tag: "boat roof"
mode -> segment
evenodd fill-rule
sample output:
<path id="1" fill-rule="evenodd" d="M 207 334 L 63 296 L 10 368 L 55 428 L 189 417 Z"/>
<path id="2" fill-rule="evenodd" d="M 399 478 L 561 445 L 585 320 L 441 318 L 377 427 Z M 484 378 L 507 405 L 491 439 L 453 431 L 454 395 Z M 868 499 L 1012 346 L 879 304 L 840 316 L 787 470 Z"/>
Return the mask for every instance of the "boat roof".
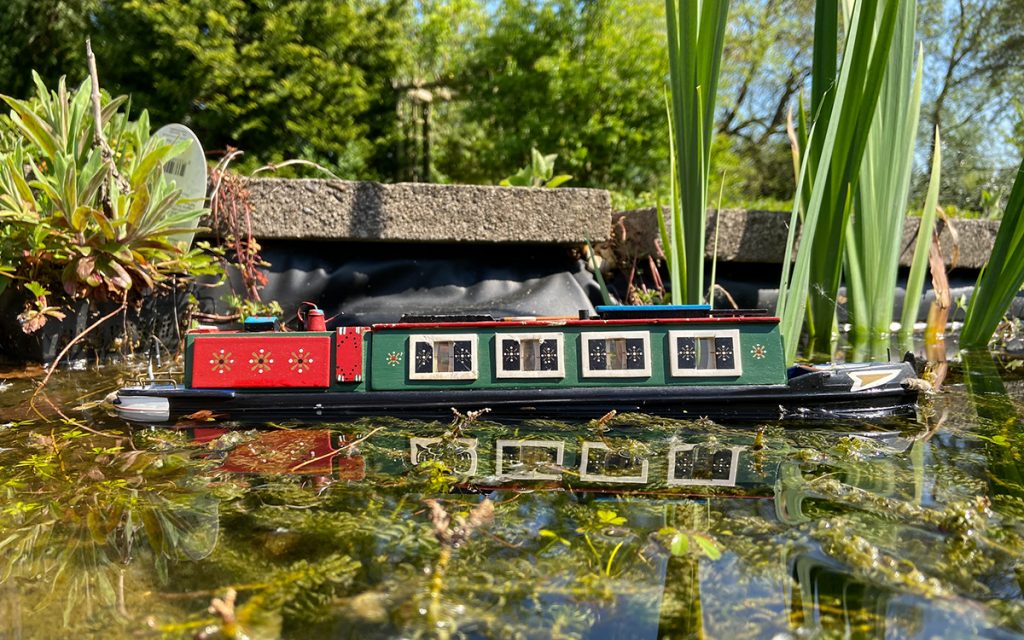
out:
<path id="1" fill-rule="evenodd" d="M 507 328 L 593 327 L 646 324 L 653 325 L 678 325 L 736 323 L 763 324 L 777 324 L 780 319 L 762 310 L 712 310 L 705 305 L 685 306 L 686 313 L 680 313 L 680 307 L 597 307 L 600 316 L 583 318 L 572 316 L 516 316 L 497 319 L 481 319 L 477 316 L 470 318 L 463 316 L 408 316 L 396 323 L 380 323 L 372 325 L 372 330 L 445 329 L 484 329 Z"/>

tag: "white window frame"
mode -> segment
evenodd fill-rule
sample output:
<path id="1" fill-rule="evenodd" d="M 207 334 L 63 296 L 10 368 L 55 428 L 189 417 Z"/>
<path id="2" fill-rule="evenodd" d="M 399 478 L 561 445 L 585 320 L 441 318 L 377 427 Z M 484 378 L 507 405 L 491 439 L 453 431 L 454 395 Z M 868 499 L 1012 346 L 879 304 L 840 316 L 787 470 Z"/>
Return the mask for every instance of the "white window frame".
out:
<path id="1" fill-rule="evenodd" d="M 443 381 L 462 380 L 477 380 L 479 371 L 478 360 L 478 336 L 474 334 L 418 334 L 409 336 L 408 343 L 408 374 L 410 380 L 439 380 Z M 429 343 L 432 349 L 433 357 L 436 357 L 436 342 L 455 342 L 457 341 L 469 341 L 471 350 L 470 356 L 471 370 L 459 372 L 442 372 L 420 373 L 416 372 L 416 345 L 420 343 Z"/>
<path id="2" fill-rule="evenodd" d="M 588 378 L 650 377 L 652 369 L 652 355 L 650 345 L 650 333 L 646 331 L 614 331 L 610 332 L 584 332 L 580 334 L 580 356 L 582 377 Z M 611 339 L 642 339 L 644 352 L 644 369 L 611 369 L 597 370 L 591 369 L 589 354 L 591 341 L 606 340 Z"/>
<path id="3" fill-rule="evenodd" d="M 520 447 L 520 453 L 523 447 L 530 447 L 544 449 L 553 449 L 555 453 L 555 465 L 561 468 L 564 462 L 564 454 L 565 442 L 558 440 L 529 440 L 499 439 L 496 442 L 495 473 L 498 480 L 561 480 L 561 472 L 555 473 L 546 473 L 539 471 L 506 471 L 504 468 L 503 447 Z"/>
<path id="4" fill-rule="evenodd" d="M 670 375 L 674 377 L 729 377 L 742 375 L 742 360 L 740 346 L 740 333 L 738 329 L 727 329 L 723 330 L 672 330 L 668 332 L 668 355 Z M 732 338 L 734 367 L 730 369 L 686 369 L 678 367 L 677 338 Z"/>
<path id="5" fill-rule="evenodd" d="M 743 446 L 728 447 L 711 452 L 712 454 L 725 450 L 731 452 L 730 469 L 730 476 L 725 479 L 709 479 L 675 478 L 675 470 L 678 453 L 695 449 L 703 445 L 691 444 L 680 444 L 670 448 L 668 456 L 668 473 L 666 485 L 671 486 L 711 486 L 734 487 L 736 483 L 740 454 L 747 447 Z"/>
<path id="6" fill-rule="evenodd" d="M 565 365 L 564 338 L 562 333 L 502 333 L 495 336 L 495 377 L 500 378 L 539 379 L 537 378 L 565 378 Z M 520 343 L 520 357 L 522 362 L 521 342 L 525 340 L 552 340 L 556 340 L 557 358 L 557 370 L 537 370 L 533 371 L 509 370 L 504 368 L 504 345 L 506 341 Z"/>

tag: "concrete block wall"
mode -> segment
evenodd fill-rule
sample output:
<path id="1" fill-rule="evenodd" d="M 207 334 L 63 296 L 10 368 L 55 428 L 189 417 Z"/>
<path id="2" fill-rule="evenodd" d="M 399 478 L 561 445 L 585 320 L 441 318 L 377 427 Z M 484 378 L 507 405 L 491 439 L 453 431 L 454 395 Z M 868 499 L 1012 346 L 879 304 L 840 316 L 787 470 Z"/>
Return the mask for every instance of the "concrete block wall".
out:
<path id="1" fill-rule="evenodd" d="M 570 245 L 611 240 L 612 249 L 621 258 L 642 257 L 656 251 L 657 225 L 654 208 L 614 213 L 606 190 L 567 188 L 554 189 L 412 183 L 388 184 L 336 180 L 259 178 L 246 181 L 254 211 L 252 222 L 255 237 L 262 239 L 453 243 L 466 242 L 486 244 L 546 243 Z M 788 212 L 728 209 L 708 212 L 706 258 L 712 258 L 715 227 L 720 214 L 718 253 L 719 262 L 780 264 L 783 260 L 790 216 Z M 998 227 L 997 221 L 957 220 L 940 236 L 947 263 L 976 270 L 986 263 Z M 901 264 L 909 266 L 919 219 L 910 218 L 904 228 Z"/>

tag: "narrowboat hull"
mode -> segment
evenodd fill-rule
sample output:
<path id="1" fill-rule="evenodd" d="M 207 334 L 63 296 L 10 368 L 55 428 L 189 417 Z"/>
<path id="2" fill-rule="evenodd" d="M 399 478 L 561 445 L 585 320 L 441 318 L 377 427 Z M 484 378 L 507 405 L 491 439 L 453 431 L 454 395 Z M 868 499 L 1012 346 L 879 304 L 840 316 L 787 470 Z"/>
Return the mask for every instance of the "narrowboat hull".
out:
<path id="1" fill-rule="evenodd" d="M 277 331 L 274 322 L 261 320 L 243 332 L 204 330 L 187 335 L 183 384 L 151 383 L 119 390 L 114 406 L 123 418 L 143 422 L 222 419 L 235 421 L 326 420 L 350 417 L 390 415 L 432 419 L 450 417 L 452 408 L 462 411 L 490 410 L 489 418 L 500 420 L 532 418 L 598 418 L 611 411 L 647 413 L 685 419 L 708 418 L 721 421 L 864 419 L 914 414 L 920 383 L 911 362 L 785 367 L 778 319 L 756 310 L 717 311 L 701 306 L 659 308 L 599 307 L 599 315 L 576 318 L 408 318 L 399 323 L 325 329 L 322 321 L 300 332 Z"/>
<path id="2" fill-rule="evenodd" d="M 120 390 L 115 405 L 122 417 L 145 422 L 178 421 L 192 416 L 236 421 L 287 420 L 315 421 L 366 416 L 391 415 L 426 419 L 449 418 L 453 408 L 463 412 L 489 409 L 488 419 L 507 420 L 541 418 L 594 419 L 612 411 L 645 413 L 680 419 L 707 418 L 718 421 L 743 421 L 786 420 L 803 421 L 872 419 L 915 416 L 918 393 L 911 364 L 885 365 L 884 371 L 899 370 L 896 378 L 876 388 L 854 391 L 841 367 L 804 374 L 783 385 L 740 385 L 705 387 L 601 387 L 564 389 L 448 390 L 441 394 L 435 391 L 372 391 L 360 393 L 332 393 L 304 391 L 201 390 L 136 387 Z M 857 371 L 869 371 L 868 367 L 858 366 Z M 828 385 L 833 378 L 838 384 Z"/>

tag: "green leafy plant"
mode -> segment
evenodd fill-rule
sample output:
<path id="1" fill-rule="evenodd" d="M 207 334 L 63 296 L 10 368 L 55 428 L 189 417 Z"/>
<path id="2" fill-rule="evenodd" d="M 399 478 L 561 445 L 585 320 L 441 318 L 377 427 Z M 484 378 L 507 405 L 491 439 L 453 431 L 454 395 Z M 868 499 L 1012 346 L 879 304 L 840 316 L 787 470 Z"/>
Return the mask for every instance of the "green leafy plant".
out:
<path id="1" fill-rule="evenodd" d="M 586 518 L 574 532 L 582 537 L 585 547 L 589 552 L 588 562 L 592 562 L 597 571 L 605 576 L 611 576 L 614 563 L 629 538 L 622 535 L 628 520 L 613 509 L 598 508 L 595 512 L 588 512 Z M 547 541 L 544 551 L 556 545 L 565 548 L 573 548 L 573 542 L 552 529 L 540 529 L 537 536 Z M 607 533 L 612 531 L 613 535 Z"/>
<path id="2" fill-rule="evenodd" d="M 38 330 L 72 300 L 134 302 L 163 285 L 171 275 L 211 270 L 211 260 L 202 252 L 175 245 L 169 237 L 194 229 L 205 208 L 174 208 L 183 202 L 179 188 L 164 176 L 163 163 L 184 151 L 184 144 L 171 145 L 151 136 L 149 118 L 144 110 L 134 122 L 128 119 L 125 97 L 101 98 L 100 127 L 95 127 L 89 82 L 70 92 L 62 78 L 53 92 L 35 75 L 36 96 L 28 101 L 0 95 L 11 111 L 7 122 L 10 145 L 0 156 L 0 291 L 12 285 L 31 295 L 20 319 L 26 334 Z M 97 128 L 111 145 L 108 152 L 97 141 Z M 51 291 L 61 292 L 54 301 Z"/>
<path id="3" fill-rule="evenodd" d="M 535 148 L 531 148 L 531 162 L 512 175 L 499 181 L 499 186 L 510 186 L 544 188 L 556 188 L 572 179 L 572 176 L 563 174 L 554 175 L 554 165 L 557 159 L 557 154 L 544 155 Z"/>
<path id="4" fill-rule="evenodd" d="M 25 283 L 24 288 L 32 294 L 33 298 L 22 313 L 18 315 L 18 320 L 27 333 L 32 333 L 45 323 L 47 318 L 64 319 L 65 314 L 56 307 L 50 306 L 47 302 L 47 296 L 52 293 L 36 281 Z"/>
<path id="5" fill-rule="evenodd" d="M 670 159 L 672 194 L 671 203 L 672 223 L 669 235 L 660 204 L 657 208 L 664 252 L 668 261 L 673 305 L 702 303 L 706 212 L 714 111 L 729 5 L 729 0 L 666 0 L 671 96 L 669 116 Z"/>

